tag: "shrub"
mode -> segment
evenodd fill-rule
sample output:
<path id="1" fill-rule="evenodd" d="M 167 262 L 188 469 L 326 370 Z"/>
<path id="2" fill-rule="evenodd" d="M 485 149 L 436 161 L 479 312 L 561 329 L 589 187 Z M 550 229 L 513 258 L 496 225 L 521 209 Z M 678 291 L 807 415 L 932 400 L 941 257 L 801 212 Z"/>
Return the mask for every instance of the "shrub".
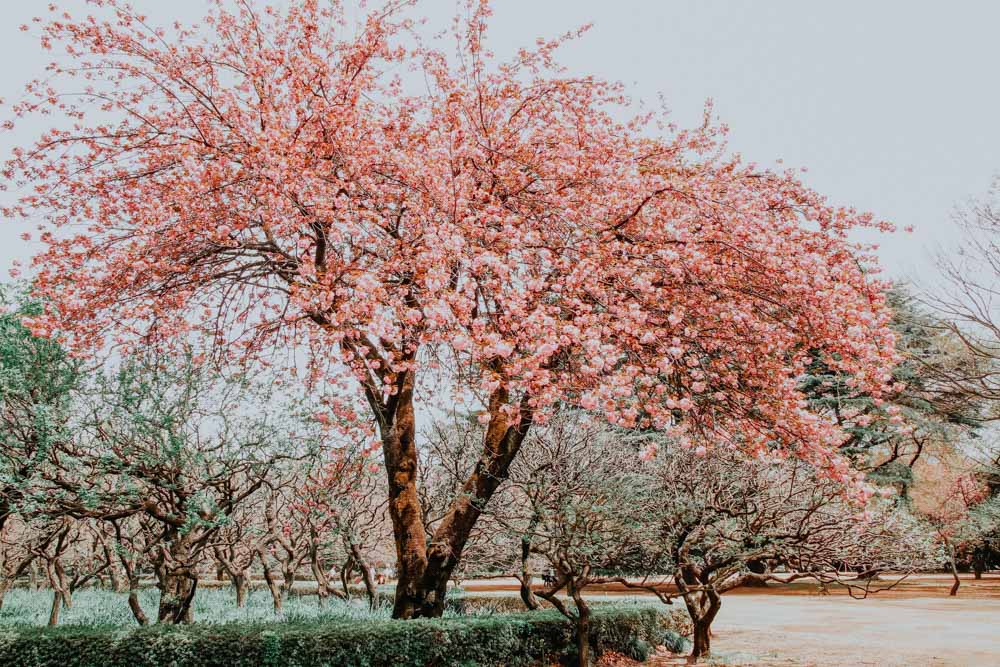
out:
<path id="1" fill-rule="evenodd" d="M 447 666 L 524 666 L 566 662 L 575 651 L 573 625 L 555 611 L 545 611 L 516 614 L 407 621 L 375 620 L 174 626 L 158 626 L 120 630 L 81 627 L 48 629 L 13 626 L 0 630 L 0 664 L 26 667 L 57 666 L 62 667 L 140 667 L 165 665 L 188 667 L 280 665 L 285 666 L 402 667 Z M 662 634 L 656 609 L 646 606 L 620 607 L 607 606 L 594 611 L 592 637 L 595 654 L 610 650 L 629 655 L 647 655 L 650 643 L 659 643 Z"/>

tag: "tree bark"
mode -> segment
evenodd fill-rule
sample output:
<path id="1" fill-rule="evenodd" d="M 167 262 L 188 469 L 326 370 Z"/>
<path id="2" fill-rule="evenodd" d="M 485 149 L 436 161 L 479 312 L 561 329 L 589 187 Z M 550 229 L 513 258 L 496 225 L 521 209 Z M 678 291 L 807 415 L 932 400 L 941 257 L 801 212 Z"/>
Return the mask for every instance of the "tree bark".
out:
<path id="1" fill-rule="evenodd" d="M 241 574 L 236 576 L 232 577 L 232 582 L 235 588 L 236 596 L 236 604 L 237 608 L 245 608 L 248 589 L 248 582 L 245 574 Z"/>
<path id="2" fill-rule="evenodd" d="M 696 659 L 710 655 L 710 626 L 702 622 L 694 622 L 693 647 L 691 657 Z"/>
<path id="3" fill-rule="evenodd" d="M 948 549 L 950 565 L 954 581 L 949 593 L 949 596 L 956 596 L 961 584 L 957 568 L 954 548 L 950 543 L 946 542 L 946 545 Z"/>
<path id="4" fill-rule="evenodd" d="M 341 567 L 340 578 L 345 599 L 350 599 L 351 595 L 349 586 L 351 575 L 353 571 L 353 560 L 350 556 Z"/>
<path id="5" fill-rule="evenodd" d="M 448 582 L 461 556 L 472 530 L 484 507 L 502 481 L 507 478 L 510 465 L 530 427 L 532 414 L 526 398 L 521 400 L 517 422 L 512 424 L 505 410 L 510 408 L 508 392 L 502 388 L 495 389 L 489 400 L 490 419 L 484 439 L 482 455 L 460 492 L 453 501 L 428 545 L 417 488 L 418 463 L 414 411 L 414 370 L 401 371 L 395 385 L 396 391 L 383 401 L 378 385 L 365 385 L 366 397 L 374 412 L 379 427 L 388 486 L 388 510 L 394 531 L 398 573 L 393 613 L 393 618 L 439 617 L 443 613 Z"/>
<path id="6" fill-rule="evenodd" d="M 427 564 L 427 546 L 417 488 L 417 452 L 415 438 L 415 419 L 413 405 L 414 375 L 413 371 L 406 371 L 400 389 L 385 405 L 385 422 L 380 424 L 389 500 L 388 507 L 395 538 L 398 574 L 393 613 L 393 618 L 406 619 L 418 616 L 426 598 L 421 579 Z"/>
<path id="7" fill-rule="evenodd" d="M 590 631 L 591 611 L 572 579 L 570 585 L 570 593 L 577 608 L 576 623 L 577 637 L 577 667 L 589 667 L 592 659 L 590 641 Z"/>
<path id="8" fill-rule="evenodd" d="M 281 613 L 285 595 L 284 587 L 277 581 L 267 561 L 266 553 L 262 550 L 258 550 L 259 559 L 262 565 L 264 577 L 269 590 L 271 593 L 273 601 L 273 608 L 275 613 Z"/>
<path id="9" fill-rule="evenodd" d="M 197 579 L 189 575 L 173 573 L 166 573 L 161 584 L 161 594 L 158 612 L 158 622 L 172 624 L 188 623 L 193 620 L 191 607 L 197 586 Z"/>
<path id="10" fill-rule="evenodd" d="M 50 615 L 48 621 L 48 626 L 53 627 L 58 625 L 60 611 L 63 605 L 63 593 L 59 590 L 53 590 L 52 603 L 50 610 Z"/>
<path id="11" fill-rule="evenodd" d="M 138 598 L 137 586 L 133 584 L 130 588 L 128 599 L 128 604 L 133 615 L 139 625 L 142 626 L 148 625 L 149 621 L 144 611 Z"/>
<path id="12" fill-rule="evenodd" d="M 691 657 L 697 659 L 710 655 L 711 647 L 711 625 L 721 607 L 721 594 L 712 586 L 711 576 L 692 564 L 682 564 L 675 573 L 674 578 L 679 591 L 683 597 L 694 627 L 693 642 Z"/>
<path id="13" fill-rule="evenodd" d="M 371 568 L 361 553 L 357 544 L 352 541 L 349 545 L 353 561 L 359 566 L 369 601 L 369 607 L 374 609 L 377 602 L 377 592 L 374 580 L 373 581 Z"/>

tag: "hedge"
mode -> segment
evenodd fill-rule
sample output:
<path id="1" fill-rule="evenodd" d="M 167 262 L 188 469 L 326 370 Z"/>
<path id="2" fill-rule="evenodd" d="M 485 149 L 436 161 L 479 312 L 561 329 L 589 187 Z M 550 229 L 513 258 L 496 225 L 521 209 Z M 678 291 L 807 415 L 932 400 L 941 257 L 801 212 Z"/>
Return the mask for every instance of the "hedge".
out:
<path id="1" fill-rule="evenodd" d="M 249 624 L 162 626 L 117 630 L 78 627 L 52 628 L 9 627 L 0 630 L 0 665 L 31 667 L 161 667 L 227 667 L 269 665 L 293 667 L 320 666 L 341 667 L 528 666 L 570 661 L 575 651 L 573 624 L 553 610 L 477 617 L 400 621 L 376 620 L 312 623 L 293 622 L 253 625 Z M 592 642 L 595 653 L 612 650 L 644 660 L 652 644 L 661 643 L 664 631 L 655 608 L 635 606 L 595 609 L 592 626 Z"/>

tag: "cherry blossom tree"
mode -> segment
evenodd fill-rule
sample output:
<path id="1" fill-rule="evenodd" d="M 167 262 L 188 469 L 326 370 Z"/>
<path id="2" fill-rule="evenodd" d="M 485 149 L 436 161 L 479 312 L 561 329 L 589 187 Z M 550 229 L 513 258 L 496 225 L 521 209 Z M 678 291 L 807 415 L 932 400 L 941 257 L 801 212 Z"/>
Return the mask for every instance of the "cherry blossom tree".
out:
<path id="1" fill-rule="evenodd" d="M 486 48 L 488 1 L 473 2 L 454 27 L 455 53 L 417 36 L 408 3 L 394 0 L 365 14 L 352 30 L 340 3 L 295 2 L 285 11 L 219 0 L 198 28 L 156 28 L 122 0 L 95 0 L 95 18 L 57 13 L 33 28 L 60 58 L 13 109 L 15 118 L 43 114 L 53 123 L 36 144 L 16 151 L 3 174 L 26 195 L 3 210 L 7 217 L 40 219 L 46 248 L 31 265 L 47 311 L 27 322 L 36 335 L 58 335 L 75 351 L 183 337 L 201 329 L 232 359 L 273 362 L 307 348 L 308 379 L 327 397 L 331 422 L 350 432 L 374 435 L 381 444 L 399 571 L 394 614 L 400 618 L 441 614 L 446 586 L 484 507 L 504 479 L 528 431 L 561 401 L 595 410 L 624 427 L 682 428 L 749 451 L 776 446 L 846 477 L 846 462 L 830 454 L 841 437 L 836 428 L 805 410 L 796 379 L 815 355 L 876 396 L 890 379 L 893 339 L 872 256 L 846 238 L 854 227 L 888 227 L 852 210 L 833 207 L 791 173 L 775 173 L 726 155 L 723 129 L 707 114 L 703 126 L 681 131 L 660 114 L 634 110 L 618 85 L 559 69 L 554 53 L 567 37 L 545 41 L 501 63 Z M 418 494 L 417 417 L 429 384 L 441 395 L 479 402 L 485 427 L 478 461 L 429 539 L 422 523 Z M 420 86 L 397 74 L 413 68 Z"/>

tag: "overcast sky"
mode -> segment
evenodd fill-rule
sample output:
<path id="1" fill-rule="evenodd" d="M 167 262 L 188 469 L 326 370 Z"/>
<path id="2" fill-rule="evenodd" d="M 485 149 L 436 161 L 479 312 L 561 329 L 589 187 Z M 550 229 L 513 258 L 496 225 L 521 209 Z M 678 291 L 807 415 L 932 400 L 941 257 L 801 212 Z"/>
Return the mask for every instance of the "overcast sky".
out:
<path id="1" fill-rule="evenodd" d="M 1000 3 L 983 0 L 842 0 L 838 2 L 782 0 L 496 0 L 489 46 L 501 56 L 534 42 L 536 36 L 553 36 L 585 23 L 594 23 L 593 31 L 563 50 L 562 60 L 571 70 L 625 82 L 633 96 L 653 102 L 662 91 L 681 126 L 697 123 L 706 98 L 714 98 L 717 117 L 731 127 L 730 144 L 752 162 L 809 168 L 806 181 L 837 204 L 852 205 L 903 226 L 914 225 L 916 232 L 883 238 L 881 254 L 888 275 L 899 278 L 928 277 L 935 248 L 952 240 L 950 213 L 956 204 L 985 193 L 1000 165 L 1000 93 L 995 70 L 1000 60 Z M 34 37 L 17 29 L 44 10 L 47 0 L 0 0 L 3 19 L 0 23 L 0 98 L 18 100 L 25 82 L 40 73 L 47 60 Z M 207 0 L 135 0 L 133 4 L 157 21 L 198 21 Z M 29 258 L 33 248 L 18 237 L 26 229 L 20 222 L 0 224 L 0 265 L 5 271 L 14 257 Z M 444 28 L 456 8 L 454 0 L 424 0 L 420 12 Z M 13 137 L 0 138 L 4 160 L 13 142 L 28 143 L 42 126 L 21 124 Z M 70 9 L 81 8 L 84 0 L 52 0 Z"/>

